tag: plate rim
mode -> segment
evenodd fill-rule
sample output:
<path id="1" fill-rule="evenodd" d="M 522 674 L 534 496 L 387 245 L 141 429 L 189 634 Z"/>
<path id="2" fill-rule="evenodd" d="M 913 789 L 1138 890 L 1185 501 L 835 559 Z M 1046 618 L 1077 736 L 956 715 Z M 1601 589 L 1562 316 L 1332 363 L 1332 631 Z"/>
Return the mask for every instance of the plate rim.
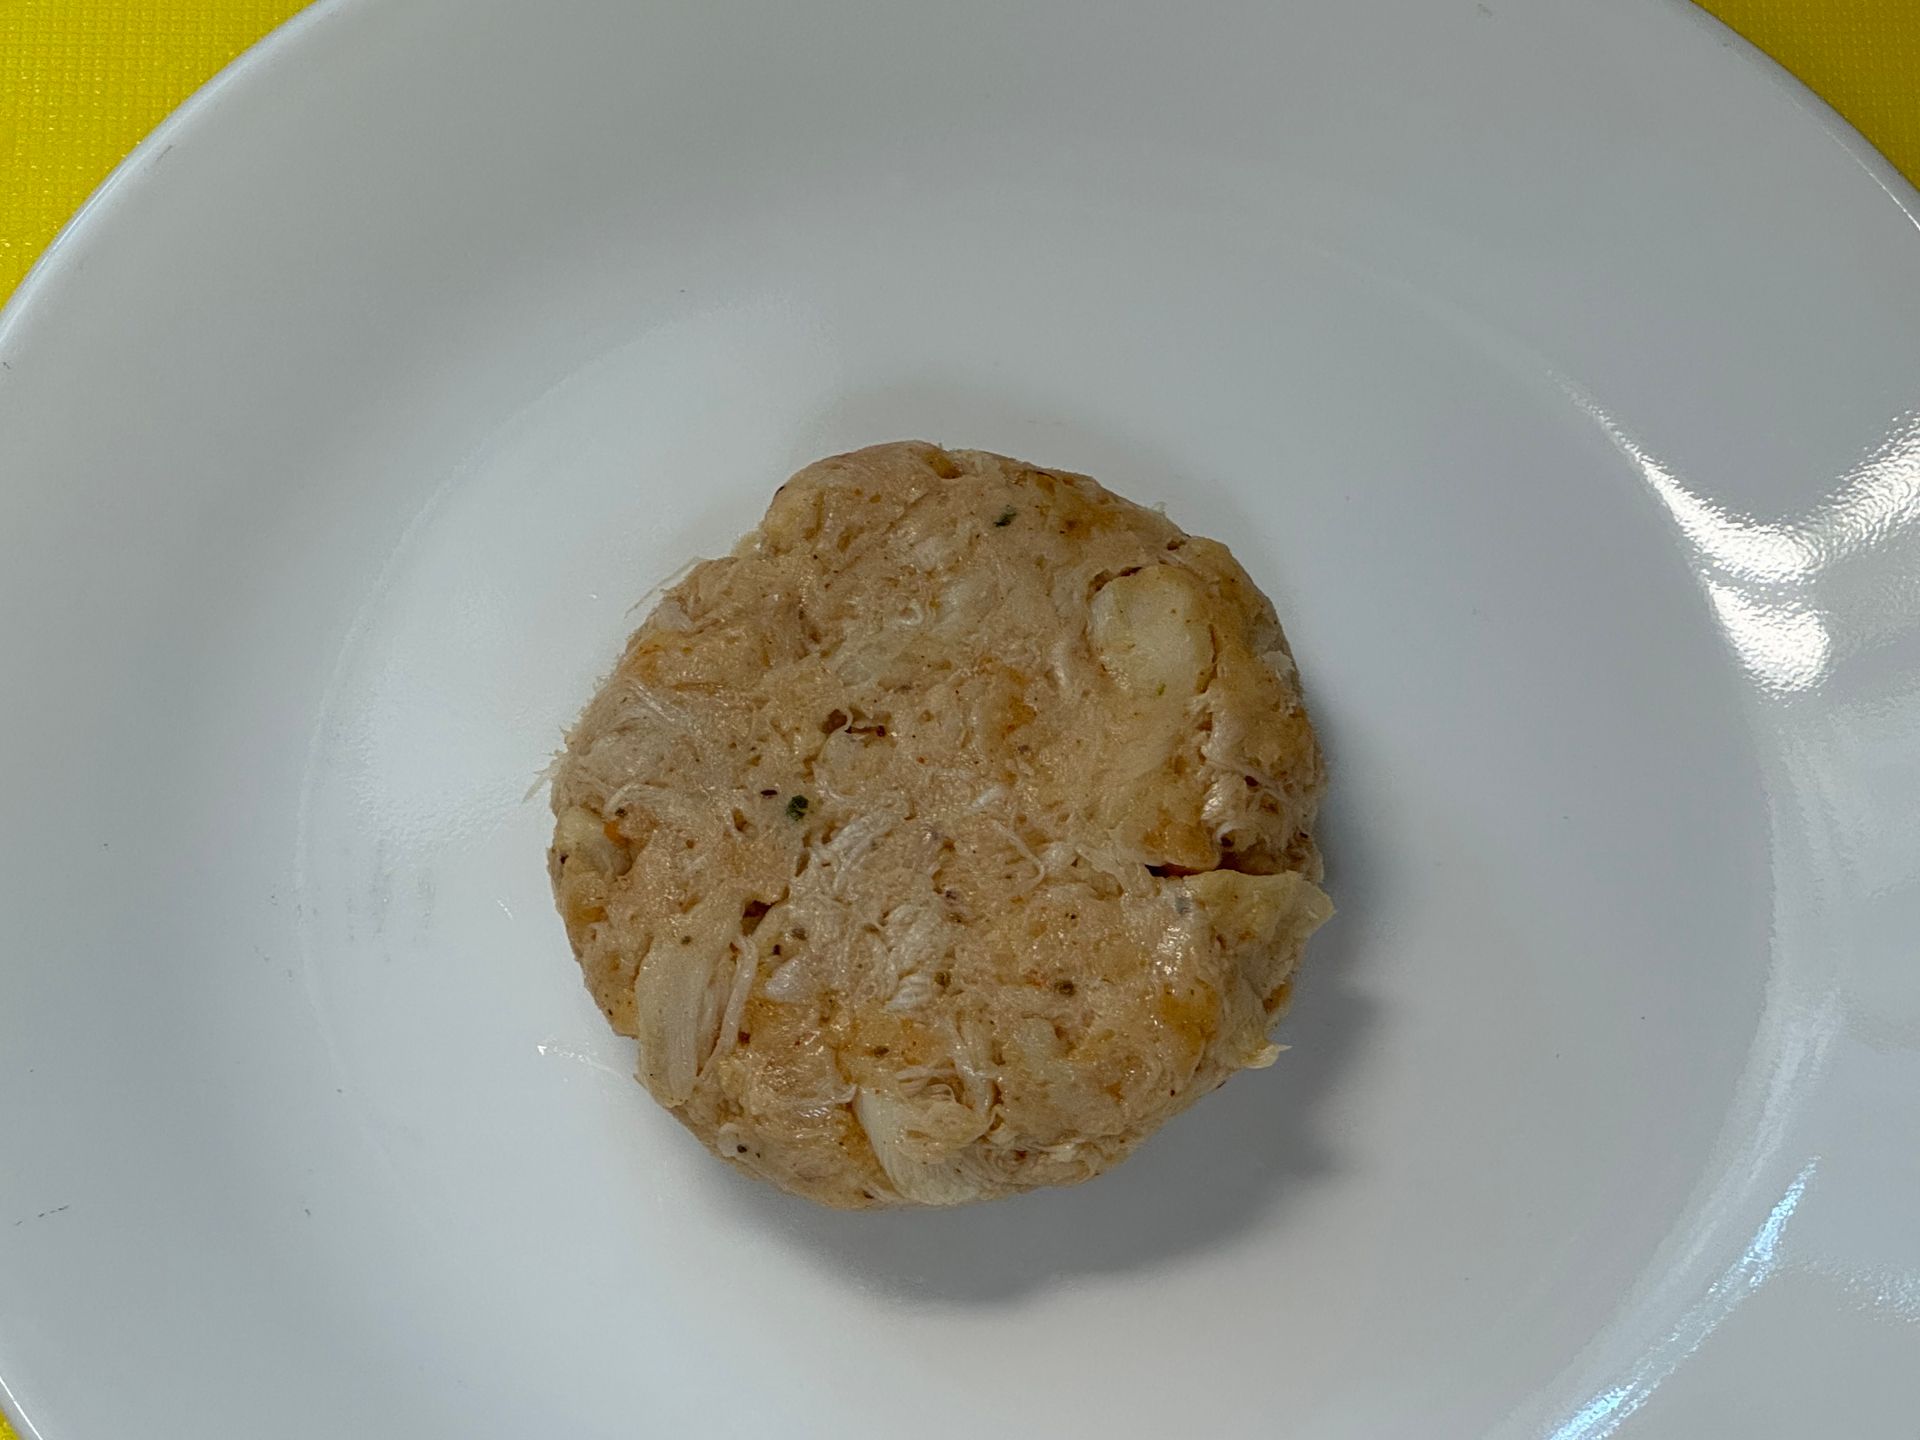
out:
<path id="1" fill-rule="evenodd" d="M 47 306 L 58 302 L 64 287 L 78 282 L 90 246 L 111 238 L 120 209 L 146 185 L 166 182 L 159 163 L 177 144 L 190 140 L 197 128 L 212 122 L 236 91 L 285 65 L 303 63 L 307 47 L 319 33 L 383 4 L 386 0 L 316 0 L 243 50 L 189 95 L 119 161 L 42 250 L 0 309 L 0 358 L 31 343 L 33 327 Z M 1688 0 L 1648 0 L 1640 7 L 1652 24 L 1670 23 L 1659 11 L 1681 11 L 1675 18 L 1717 35 L 1743 65 L 1758 66 L 1788 103 L 1818 126 L 1920 233 L 1920 185 L 1910 179 L 1860 131 L 1806 83 L 1724 21 Z M 5 1374 L 0 1373 L 0 1408 L 24 1440 L 43 1440 L 42 1432 L 21 1414 Z"/>
<path id="2" fill-rule="evenodd" d="M 118 203 L 141 184 L 156 183 L 159 159 L 207 119 L 237 86 L 250 82 L 256 74 L 299 59 L 299 51 L 318 30 L 346 21 L 354 10 L 374 8 L 387 0 L 314 0 L 237 54 L 177 105 L 114 166 L 48 242 L 0 308 L 0 352 L 6 351 L 27 328 L 32 313 L 75 268 L 75 261 Z M 1647 0 L 1646 13 L 1666 12 L 1667 18 L 1653 23 L 1686 22 L 1720 38 L 1721 48 L 1768 78 L 1783 98 L 1828 136 L 1920 233 L 1920 179 L 1911 179 L 1826 99 L 1784 65 L 1722 19 L 1691 0 Z"/>

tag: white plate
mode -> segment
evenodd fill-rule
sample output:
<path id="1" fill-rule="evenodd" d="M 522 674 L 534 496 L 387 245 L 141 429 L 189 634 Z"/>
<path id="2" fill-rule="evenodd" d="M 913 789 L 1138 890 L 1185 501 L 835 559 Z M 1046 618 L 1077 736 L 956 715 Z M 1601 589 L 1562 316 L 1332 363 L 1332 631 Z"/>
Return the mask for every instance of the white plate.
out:
<path id="1" fill-rule="evenodd" d="M 0 323 L 0 945 L 0 1372 L 28 1432 L 54 1440 L 192 1437 L 1263 1435 L 1338 1437 L 1893 1435 L 1920 1407 L 1920 394 L 1920 245 L 1913 194 L 1815 102 L 1679 3 L 1510 0 L 1120 4 L 352 0 L 323 4 L 241 62 L 137 152 L 58 244 Z M 789 468 L 832 449 L 916 434 L 1088 470 L 1234 546 L 1286 614 L 1331 752 L 1330 884 L 1343 912 L 1315 943 L 1279 1066 L 1239 1080 L 1098 1184 L 952 1214 L 826 1215 L 734 1179 L 647 1101 L 579 983 L 545 890 L 543 803 L 522 798 L 655 580 L 745 528 Z"/>

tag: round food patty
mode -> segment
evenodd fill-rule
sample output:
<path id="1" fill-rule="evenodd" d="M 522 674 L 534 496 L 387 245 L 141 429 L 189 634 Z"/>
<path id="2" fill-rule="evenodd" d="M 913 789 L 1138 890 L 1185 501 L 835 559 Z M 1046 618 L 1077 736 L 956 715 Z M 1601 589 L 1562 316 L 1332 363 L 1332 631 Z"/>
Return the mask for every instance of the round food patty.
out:
<path id="1" fill-rule="evenodd" d="M 1270 1037 L 1307 937 L 1330 914 L 1312 831 L 1323 768 L 1275 610 L 1225 548 L 1077 476 L 979 452 L 897 442 L 819 461 L 793 476 L 731 556 L 699 564 L 656 605 L 570 736 L 552 786 L 557 831 L 548 861 L 558 904 L 590 990 L 617 1032 L 639 1039 L 639 1080 L 718 1155 L 784 1189 L 836 1207 L 957 1203 L 1093 1177 L 1234 1071 L 1273 1062 Z"/>

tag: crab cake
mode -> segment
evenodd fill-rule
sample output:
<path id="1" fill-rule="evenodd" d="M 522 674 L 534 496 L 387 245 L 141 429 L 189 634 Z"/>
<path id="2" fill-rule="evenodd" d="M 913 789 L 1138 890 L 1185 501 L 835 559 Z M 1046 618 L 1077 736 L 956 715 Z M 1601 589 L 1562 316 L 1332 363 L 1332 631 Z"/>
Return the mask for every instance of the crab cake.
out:
<path id="1" fill-rule="evenodd" d="M 793 476 L 730 556 L 700 564 L 658 602 L 569 737 L 551 789 L 557 824 L 548 863 L 560 911 L 590 990 L 616 1031 L 639 1040 L 639 1080 L 718 1155 L 782 1188 L 832 1206 L 946 1205 L 1083 1180 L 1113 1166 L 1159 1126 L 1240 1069 L 1265 1066 L 1305 940 L 1330 914 L 1312 831 L 1324 770 L 1275 610 L 1226 549 L 1084 478 L 984 453 L 897 442 L 819 461 Z"/>

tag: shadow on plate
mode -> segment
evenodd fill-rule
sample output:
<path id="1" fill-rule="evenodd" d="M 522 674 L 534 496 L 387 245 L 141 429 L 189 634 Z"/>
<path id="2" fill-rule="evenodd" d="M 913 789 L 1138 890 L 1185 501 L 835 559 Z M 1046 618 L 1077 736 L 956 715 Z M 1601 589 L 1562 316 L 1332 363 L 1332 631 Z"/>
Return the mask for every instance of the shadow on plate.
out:
<path id="1" fill-rule="evenodd" d="M 1377 873 L 1334 805 L 1319 827 L 1338 914 L 1311 943 L 1291 1013 L 1275 1037 L 1291 1047 L 1270 1070 L 1240 1075 L 1172 1123 L 1114 1171 L 1080 1186 L 954 1209 L 842 1213 L 820 1209 L 739 1176 L 714 1173 L 718 1204 L 739 1206 L 743 1222 L 783 1238 L 835 1277 L 885 1295 L 950 1305 L 990 1305 L 1084 1276 L 1157 1267 L 1223 1245 L 1282 1214 L 1289 1200 L 1339 1166 L 1338 1144 L 1320 1124 L 1326 1100 L 1361 1049 L 1378 1005 L 1358 988 L 1369 877 Z M 1181 469 L 1149 446 L 967 386 L 926 379 L 848 398 L 820 418 L 797 450 L 795 464 L 841 447 L 918 436 L 951 445 L 1000 448 L 1036 461 L 1086 471 L 1144 499 L 1182 489 Z M 1315 701 L 1323 732 L 1330 708 Z"/>
<path id="2" fill-rule="evenodd" d="M 1289 1200 L 1339 1167 L 1339 1145 L 1321 1124 L 1325 1100 L 1354 1060 L 1376 1016 L 1377 1004 L 1356 987 L 1362 926 L 1336 916 L 1310 944 L 1292 1010 L 1275 1037 L 1292 1047 L 1267 1071 L 1242 1074 L 1173 1122 L 1115 1170 L 1084 1185 L 950 1210 L 844 1213 L 820 1209 L 741 1177 L 714 1175 L 747 1224 L 782 1237 L 841 1280 L 897 1298 L 962 1306 L 992 1304 L 1088 1275 L 1154 1268 L 1221 1245 L 1282 1215 Z M 1365 865 L 1334 814 L 1322 828 L 1336 900 L 1351 916 L 1366 913 Z"/>

